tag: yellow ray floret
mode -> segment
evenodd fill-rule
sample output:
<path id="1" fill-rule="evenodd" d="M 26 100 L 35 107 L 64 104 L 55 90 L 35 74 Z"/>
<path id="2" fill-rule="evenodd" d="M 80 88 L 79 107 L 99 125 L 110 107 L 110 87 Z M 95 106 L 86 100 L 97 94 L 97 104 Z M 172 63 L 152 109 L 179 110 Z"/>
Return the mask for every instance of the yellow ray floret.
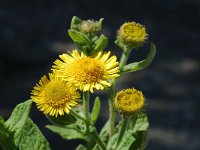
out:
<path id="1" fill-rule="evenodd" d="M 140 110 L 144 105 L 144 97 L 141 91 L 139 91 L 133 88 L 134 89 L 129 89 L 123 90 L 117 93 L 114 103 L 116 110 L 117 110 L 123 114 L 130 115 Z"/>
<path id="2" fill-rule="evenodd" d="M 36 103 L 38 109 L 46 114 L 53 116 L 64 115 L 65 111 L 67 114 L 69 113 L 72 106 L 76 106 L 77 104 L 78 99 L 80 98 L 80 94 L 75 87 L 68 83 L 63 81 L 55 75 L 53 74 L 49 74 L 49 79 L 45 76 L 43 76 L 39 82 L 39 84 L 36 84 L 36 85 L 32 91 L 31 95 L 31 99 Z"/>
<path id="3" fill-rule="evenodd" d="M 118 37 L 122 39 L 125 44 L 132 46 L 135 48 L 142 46 L 145 41 L 147 40 L 148 36 L 148 34 L 146 32 L 146 28 L 142 25 L 138 23 L 134 22 L 126 22 L 128 23 L 124 23 L 120 28 L 118 32 Z"/>
<path id="4" fill-rule="evenodd" d="M 111 85 L 108 81 L 109 79 L 113 79 L 119 76 L 119 64 L 117 60 L 116 56 L 114 56 L 110 57 L 110 52 L 105 53 L 101 52 L 97 53 L 98 54 L 92 57 L 87 56 L 82 53 L 80 55 L 77 50 L 73 50 L 71 55 L 67 54 L 63 54 L 59 56 L 61 60 L 57 60 L 53 63 L 56 65 L 54 65 L 52 70 L 57 73 L 59 77 L 60 77 L 64 80 L 74 84 L 78 88 L 83 91 L 90 91 L 93 93 L 94 88 L 98 90 L 103 90 L 105 86 L 106 87 L 110 86 Z"/>

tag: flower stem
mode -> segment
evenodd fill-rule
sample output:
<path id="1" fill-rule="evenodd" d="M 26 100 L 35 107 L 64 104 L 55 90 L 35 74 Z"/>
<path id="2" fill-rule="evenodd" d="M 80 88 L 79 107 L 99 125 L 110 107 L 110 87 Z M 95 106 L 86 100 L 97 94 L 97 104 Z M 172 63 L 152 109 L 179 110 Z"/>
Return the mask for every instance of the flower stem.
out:
<path id="1" fill-rule="evenodd" d="M 115 119 L 114 104 L 114 91 L 113 87 L 115 83 L 115 81 L 110 88 L 109 93 L 109 134 L 110 138 L 114 133 L 115 129 Z"/>
<path id="2" fill-rule="evenodd" d="M 70 113 L 75 117 L 81 120 L 87 124 L 89 125 L 90 123 L 83 117 L 76 112 L 72 110 L 70 110 Z"/>
<path id="3" fill-rule="evenodd" d="M 129 56 L 131 52 L 131 50 L 126 50 L 125 52 L 124 50 L 120 59 L 120 61 L 119 68 L 123 68 L 126 64 L 128 60 Z"/>
<path id="4" fill-rule="evenodd" d="M 121 141 L 123 138 L 124 133 L 125 133 L 128 122 L 128 118 L 126 117 L 125 116 L 122 120 L 122 124 L 121 128 L 119 132 L 118 138 L 116 144 L 114 145 L 114 149 L 116 149 L 119 145 Z"/>
<path id="5" fill-rule="evenodd" d="M 86 91 L 84 92 L 83 93 L 83 110 L 85 119 L 89 122 L 90 122 L 89 109 L 89 93 L 90 92 Z"/>
<path id="6" fill-rule="evenodd" d="M 96 142 L 102 150 L 106 150 L 106 146 L 105 145 L 99 136 L 96 130 L 92 135 L 94 138 Z"/>

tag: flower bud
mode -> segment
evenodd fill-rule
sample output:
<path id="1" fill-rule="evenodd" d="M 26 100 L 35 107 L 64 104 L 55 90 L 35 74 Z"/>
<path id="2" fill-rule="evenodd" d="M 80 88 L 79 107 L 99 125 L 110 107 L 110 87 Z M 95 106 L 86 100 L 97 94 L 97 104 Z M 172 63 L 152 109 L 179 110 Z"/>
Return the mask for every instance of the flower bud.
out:
<path id="1" fill-rule="evenodd" d="M 87 21 L 83 21 L 80 26 L 80 31 L 86 34 L 93 35 L 99 34 L 98 33 L 100 30 L 100 26 L 98 25 L 98 21 L 90 20 L 85 20 Z"/>

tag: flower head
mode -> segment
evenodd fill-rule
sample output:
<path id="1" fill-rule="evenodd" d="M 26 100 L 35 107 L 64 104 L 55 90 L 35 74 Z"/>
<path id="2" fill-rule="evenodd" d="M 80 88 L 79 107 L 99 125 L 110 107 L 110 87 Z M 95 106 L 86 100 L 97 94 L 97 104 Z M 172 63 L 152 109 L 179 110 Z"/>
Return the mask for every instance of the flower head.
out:
<path id="1" fill-rule="evenodd" d="M 143 44 L 147 39 L 148 38 L 148 34 L 146 32 L 146 28 L 142 25 L 138 23 L 134 22 L 126 22 L 128 23 L 124 23 L 120 28 L 118 32 L 118 36 L 124 43 L 125 44 L 130 46 L 134 46 L 132 47 L 137 48 L 143 45 Z"/>
<path id="2" fill-rule="evenodd" d="M 123 114 L 130 115 L 134 113 L 139 111 L 144 105 L 144 97 L 141 91 L 135 90 L 137 89 L 131 88 L 133 89 L 129 89 L 123 90 L 117 93 L 114 103 L 116 109 Z"/>
<path id="3" fill-rule="evenodd" d="M 36 85 L 32 91 L 32 95 L 31 98 L 36 104 L 39 110 L 45 112 L 43 113 L 48 114 L 51 116 L 65 115 L 64 114 L 65 111 L 68 114 L 70 112 L 71 106 L 76 106 L 77 104 L 78 98 L 80 98 L 80 94 L 75 87 L 68 83 L 63 81 L 54 74 L 49 74 L 49 79 L 45 76 L 43 76 L 39 82 L 39 84 L 36 84 Z"/>
<path id="4" fill-rule="evenodd" d="M 57 60 L 53 63 L 56 65 L 54 65 L 52 70 L 56 72 L 60 78 L 61 77 L 64 80 L 74 84 L 78 88 L 83 91 L 90 91 L 93 93 L 94 88 L 98 90 L 100 89 L 103 90 L 105 86 L 106 87 L 110 86 L 111 85 L 108 81 L 109 79 L 113 79 L 119 76 L 118 74 L 119 70 L 118 64 L 119 66 L 119 63 L 115 60 L 117 60 L 116 56 L 113 56 L 109 58 L 110 54 L 110 52 L 105 53 L 101 52 L 97 53 L 98 54 L 93 57 L 86 56 L 82 51 L 81 55 L 77 50 L 73 50 L 71 55 L 67 54 L 64 54 L 60 55 L 61 60 Z"/>
<path id="5" fill-rule="evenodd" d="M 83 21 L 80 26 L 80 31 L 86 34 L 97 34 L 100 30 L 101 29 L 99 25 L 98 26 L 98 21 L 88 20 L 84 21 Z"/>

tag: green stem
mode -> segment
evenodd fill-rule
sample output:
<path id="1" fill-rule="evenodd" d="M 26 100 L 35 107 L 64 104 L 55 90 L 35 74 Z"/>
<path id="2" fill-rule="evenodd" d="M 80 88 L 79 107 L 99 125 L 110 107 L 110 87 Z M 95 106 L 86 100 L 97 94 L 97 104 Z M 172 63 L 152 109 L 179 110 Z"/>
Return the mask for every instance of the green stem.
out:
<path id="1" fill-rule="evenodd" d="M 129 56 L 131 52 L 131 50 L 125 50 L 127 51 L 123 51 L 120 61 L 119 68 L 123 68 L 126 64 L 128 60 Z"/>
<path id="2" fill-rule="evenodd" d="M 110 88 L 109 93 L 109 134 L 111 138 L 114 133 L 115 129 L 115 115 L 116 117 L 114 110 L 114 88 L 113 90 L 114 82 Z"/>
<path id="3" fill-rule="evenodd" d="M 94 138 L 96 142 L 102 150 L 106 150 L 106 146 L 105 145 L 99 136 L 96 130 L 92 135 Z"/>
<path id="4" fill-rule="evenodd" d="M 83 93 L 83 110 L 85 119 L 89 122 L 90 122 L 89 109 L 89 93 L 90 92 L 86 91 L 84 92 Z"/>
<path id="5" fill-rule="evenodd" d="M 122 119 L 122 125 L 120 129 L 118 138 L 116 144 L 114 146 L 114 150 L 118 147 L 120 143 L 123 138 L 124 134 L 125 133 L 128 122 L 128 118 L 126 117 Z"/>
<path id="6" fill-rule="evenodd" d="M 72 110 L 70 110 L 70 113 L 75 117 L 83 121 L 84 122 L 86 122 L 84 123 L 89 125 L 90 123 L 83 117 L 74 111 Z"/>

